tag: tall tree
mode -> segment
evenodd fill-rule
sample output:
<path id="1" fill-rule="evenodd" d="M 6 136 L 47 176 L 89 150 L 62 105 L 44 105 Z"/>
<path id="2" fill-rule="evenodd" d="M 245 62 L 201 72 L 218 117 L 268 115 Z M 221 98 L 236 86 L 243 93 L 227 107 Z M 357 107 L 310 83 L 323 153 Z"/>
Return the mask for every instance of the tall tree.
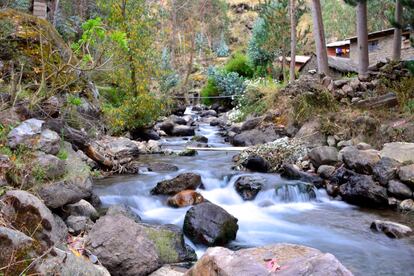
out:
<path id="1" fill-rule="evenodd" d="M 368 34 L 367 11 L 367 0 L 345 0 L 345 2 L 351 5 L 356 6 L 357 28 L 358 55 L 358 72 L 360 76 L 364 76 L 367 74 L 369 63 L 368 40 Z"/>
<path id="2" fill-rule="evenodd" d="M 291 52 L 290 73 L 290 82 L 294 81 L 295 79 L 296 59 L 296 49 L 297 43 L 296 38 L 297 40 L 296 23 L 296 13 L 295 0 L 290 0 L 290 9 L 291 29 Z"/>
<path id="3" fill-rule="evenodd" d="M 401 55 L 402 31 L 402 9 L 403 11 L 401 0 L 396 0 L 395 11 L 395 25 L 394 31 L 393 50 L 393 60 L 397 61 L 401 59 Z"/>
<path id="4" fill-rule="evenodd" d="M 326 42 L 324 28 L 320 0 L 312 0 L 312 14 L 313 20 L 314 30 L 313 30 L 316 48 L 317 59 L 318 67 L 318 72 L 322 74 L 329 75 L 328 56 L 327 57 Z"/>

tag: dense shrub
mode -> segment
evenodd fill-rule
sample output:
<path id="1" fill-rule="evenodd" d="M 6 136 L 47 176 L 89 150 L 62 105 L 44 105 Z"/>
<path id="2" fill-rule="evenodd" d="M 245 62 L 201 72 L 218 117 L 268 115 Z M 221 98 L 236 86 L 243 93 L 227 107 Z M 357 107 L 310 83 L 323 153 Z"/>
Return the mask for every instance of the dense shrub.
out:
<path id="1" fill-rule="evenodd" d="M 213 80 L 217 87 L 220 95 L 225 96 L 232 96 L 239 95 L 243 93 L 245 89 L 244 78 L 240 76 L 235 72 L 227 72 L 213 67 L 209 67 L 208 74 L 209 78 Z"/>
<path id="2" fill-rule="evenodd" d="M 253 28 L 253 32 L 250 40 L 248 44 L 248 57 L 253 67 L 261 66 L 266 67 L 273 59 L 273 55 L 261 47 L 261 45 L 266 36 L 265 22 L 263 18 L 258 18 L 255 23 Z"/>
<path id="3" fill-rule="evenodd" d="M 213 79 L 208 79 L 208 81 L 201 91 L 201 97 L 214 97 L 219 95 L 219 91 Z M 203 104 L 208 105 L 210 105 L 214 103 L 214 99 L 203 98 L 202 100 Z"/>
<path id="4" fill-rule="evenodd" d="M 223 33 L 220 40 L 214 48 L 214 50 L 217 56 L 220 57 L 228 57 L 230 54 L 230 50 L 224 38 L 224 37 Z"/>
<path id="5" fill-rule="evenodd" d="M 401 111 L 404 111 L 410 113 L 414 113 L 414 81 L 414 77 L 408 77 L 410 78 L 405 78 L 398 82 L 393 83 L 392 87 L 397 96 L 398 101 Z"/>
<path id="6" fill-rule="evenodd" d="M 118 107 L 114 107 L 110 105 L 104 106 L 104 110 L 105 116 L 111 128 L 112 132 L 118 134 L 124 131 L 134 129 L 145 127 L 153 123 L 160 116 L 162 111 L 165 110 L 165 103 L 153 95 L 144 93 L 134 97 L 129 97 Z"/>
<path id="7" fill-rule="evenodd" d="M 252 78 L 254 73 L 248 61 L 248 60 L 247 56 L 241 53 L 235 53 L 227 63 L 224 68 L 228 72 L 234 72 L 239 74 L 240 76 L 248 78 Z"/>
<path id="8" fill-rule="evenodd" d="M 336 111 L 338 107 L 337 103 L 335 99 L 332 94 L 328 91 L 324 91 L 317 93 L 305 93 L 298 96 L 292 102 L 294 115 L 297 122 L 302 123 L 314 116 L 319 114 L 323 114 L 330 111 Z"/>

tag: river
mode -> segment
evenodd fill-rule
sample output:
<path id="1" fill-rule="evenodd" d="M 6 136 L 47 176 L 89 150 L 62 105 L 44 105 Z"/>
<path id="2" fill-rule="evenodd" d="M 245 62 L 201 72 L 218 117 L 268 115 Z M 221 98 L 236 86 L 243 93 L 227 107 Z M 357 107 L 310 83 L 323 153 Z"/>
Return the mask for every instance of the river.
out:
<path id="1" fill-rule="evenodd" d="M 298 182 L 285 180 L 276 174 L 267 174 L 240 172 L 232 170 L 234 153 L 218 152 L 200 152 L 194 157 L 184 157 L 157 155 L 142 156 L 143 162 L 165 162 L 177 165 L 180 171 L 160 173 L 142 171 L 139 175 L 111 177 L 95 182 L 95 191 L 105 206 L 116 204 L 127 204 L 147 223 L 175 224 L 182 227 L 185 214 L 189 208 L 176 209 L 168 207 L 164 196 L 152 196 L 149 192 L 159 181 L 172 178 L 183 172 L 193 172 L 201 175 L 204 187 L 198 191 L 208 200 L 222 207 L 238 219 L 239 229 L 236 240 L 228 245 L 232 249 L 265 245 L 281 242 L 300 244 L 316 248 L 324 252 L 332 253 L 349 269 L 356 275 L 414 275 L 414 238 L 395 240 L 389 238 L 382 234 L 374 233 L 370 230 L 370 223 L 376 219 L 386 219 L 411 224 L 408 218 L 393 211 L 366 210 L 338 201 L 330 199 L 324 190 L 315 190 L 316 198 L 301 192 L 297 187 Z M 232 186 L 239 176 L 255 174 L 266 179 L 266 184 L 254 201 L 243 201 Z M 209 145 L 213 147 L 222 147 L 229 146 L 218 133 L 218 128 L 201 123 L 196 134 L 206 136 L 209 140 Z M 163 148 L 177 150 L 184 148 L 187 141 L 181 137 L 164 139 Z M 194 248 L 199 256 L 205 251 L 205 247 L 193 244 L 187 239 L 186 241 Z M 282 185 L 283 189 L 276 194 L 275 185 Z"/>

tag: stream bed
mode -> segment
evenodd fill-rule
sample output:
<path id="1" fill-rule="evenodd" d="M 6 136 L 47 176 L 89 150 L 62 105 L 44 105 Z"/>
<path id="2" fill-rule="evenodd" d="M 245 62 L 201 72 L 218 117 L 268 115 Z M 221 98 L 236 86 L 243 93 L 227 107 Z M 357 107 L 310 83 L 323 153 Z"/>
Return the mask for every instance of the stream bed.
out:
<path id="1" fill-rule="evenodd" d="M 414 238 L 394 240 L 382 234 L 374 233 L 370 230 L 370 223 L 376 219 L 391 220 L 413 226 L 406 216 L 393 211 L 364 210 L 341 201 L 331 200 L 324 190 L 315 190 L 316 197 L 311 197 L 300 189 L 297 181 L 289 181 L 282 178 L 277 174 L 267 174 L 232 171 L 232 158 L 235 153 L 217 152 L 200 152 L 194 157 L 184 157 L 157 155 L 140 156 L 142 162 L 164 162 L 176 165 L 180 171 L 163 173 L 147 172 L 132 176 L 118 176 L 96 181 L 94 190 L 105 206 L 116 204 L 126 204 L 141 216 L 144 222 L 167 224 L 175 224 L 182 227 L 185 214 L 190 207 L 175 209 L 166 205 L 167 197 L 150 195 L 150 191 L 159 181 L 171 178 L 185 172 L 193 172 L 201 175 L 204 188 L 198 190 L 206 199 L 220 206 L 238 219 L 239 230 L 235 241 L 227 246 L 233 249 L 258 246 L 282 242 L 300 244 L 316 248 L 324 252 L 332 253 L 349 269 L 356 275 L 414 275 Z M 240 175 L 257 175 L 266 179 L 266 185 L 253 201 L 243 201 L 232 186 Z M 229 146 L 217 132 L 217 128 L 201 123 L 196 134 L 206 136 L 209 140 L 209 145 L 213 147 L 224 147 Z M 187 141 L 179 137 L 164 139 L 162 147 L 175 150 L 183 149 Z M 186 241 L 195 249 L 199 257 L 204 253 L 205 247 L 193 244 L 187 239 Z M 275 193 L 275 186 L 283 186 L 282 192 Z"/>

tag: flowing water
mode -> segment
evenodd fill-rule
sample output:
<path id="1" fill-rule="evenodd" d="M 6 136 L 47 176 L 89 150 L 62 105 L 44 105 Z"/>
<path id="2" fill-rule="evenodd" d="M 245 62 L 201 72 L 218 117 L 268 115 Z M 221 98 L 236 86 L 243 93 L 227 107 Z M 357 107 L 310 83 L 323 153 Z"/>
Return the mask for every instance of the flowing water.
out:
<path id="1" fill-rule="evenodd" d="M 198 191 L 208 200 L 222 207 L 238 219 L 239 230 L 235 241 L 228 245 L 232 248 L 240 248 L 258 246 L 281 242 L 294 243 L 313 247 L 333 254 L 356 275 L 414 275 L 414 239 L 393 240 L 382 234 L 372 233 L 369 227 L 374 219 L 388 219 L 410 224 L 408 218 L 391 211 L 378 212 L 380 211 L 363 210 L 340 201 L 331 200 L 323 190 L 315 190 L 303 189 L 303 184 L 296 181 L 288 181 L 275 174 L 246 173 L 232 170 L 232 153 L 220 152 L 200 152 L 194 157 L 184 157 L 153 155 L 142 158 L 144 162 L 166 162 L 179 166 L 179 171 L 162 173 L 143 172 L 139 175 L 113 177 L 98 181 L 95 186 L 95 191 L 100 197 L 104 205 L 126 204 L 139 214 L 144 221 L 153 223 L 172 224 L 182 226 L 185 214 L 189 207 L 176 209 L 168 207 L 164 196 L 152 196 L 149 192 L 159 181 L 173 177 L 184 172 L 192 172 L 201 174 L 204 188 Z M 254 201 L 243 201 L 232 186 L 240 175 L 256 175 L 266 179 L 266 184 Z M 229 147 L 217 133 L 217 129 L 206 124 L 200 124 L 197 134 L 208 137 L 210 147 Z M 162 147 L 177 150 L 182 149 L 187 141 L 182 138 L 167 138 Z M 187 240 L 200 257 L 205 250 L 205 247 L 193 244 Z M 275 186 L 279 187 L 276 193 Z"/>

